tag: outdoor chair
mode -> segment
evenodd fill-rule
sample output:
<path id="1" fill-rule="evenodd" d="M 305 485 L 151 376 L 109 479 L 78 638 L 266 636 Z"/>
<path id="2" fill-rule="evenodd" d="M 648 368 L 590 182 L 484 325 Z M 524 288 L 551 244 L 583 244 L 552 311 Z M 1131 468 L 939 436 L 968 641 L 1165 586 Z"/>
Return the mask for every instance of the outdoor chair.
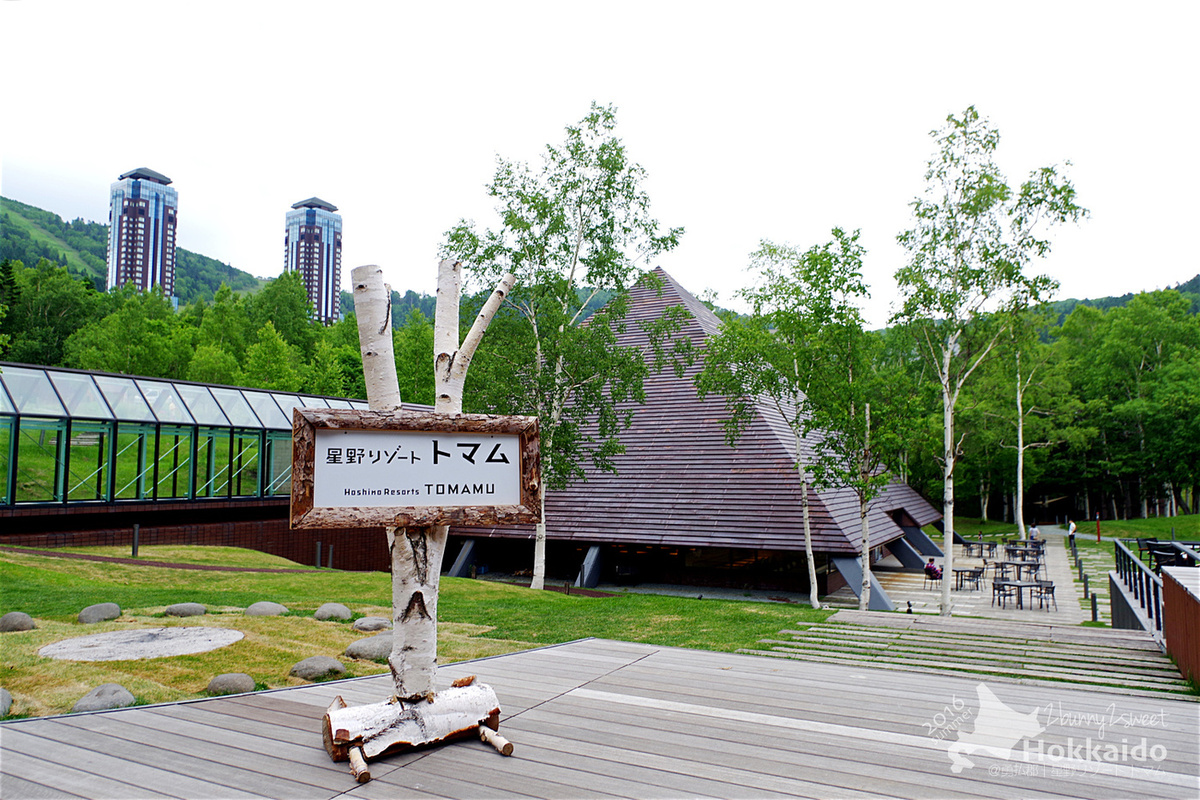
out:
<path id="1" fill-rule="evenodd" d="M 1177 566 L 1181 564 L 1178 560 L 1179 555 L 1179 551 L 1175 548 L 1164 543 L 1159 543 L 1151 546 L 1150 551 L 1150 555 L 1153 562 L 1152 569 L 1157 574 L 1161 574 L 1161 566 Z"/>
<path id="2" fill-rule="evenodd" d="M 993 580 L 993 593 L 992 604 L 994 607 L 998 601 L 1002 608 L 1006 608 L 1007 599 L 1016 597 L 1017 589 L 1004 580 Z"/>
<path id="3" fill-rule="evenodd" d="M 984 573 L 984 568 L 980 567 L 972 570 L 971 572 L 965 574 L 963 581 L 964 584 L 969 583 L 973 585 L 974 589 L 978 590 Z"/>
<path id="4" fill-rule="evenodd" d="M 929 569 L 924 569 L 924 588 L 927 589 L 940 587 L 942 579 L 942 575 L 933 575 Z"/>
<path id="5" fill-rule="evenodd" d="M 1039 608 L 1046 607 L 1047 601 L 1052 602 L 1057 612 L 1057 605 L 1055 597 L 1055 591 L 1054 582 L 1047 580 L 1036 580 L 1037 586 L 1031 589 L 1031 599 L 1036 594 L 1039 604 Z"/>
<path id="6" fill-rule="evenodd" d="M 1154 538 L 1137 538 L 1137 544 L 1139 556 L 1144 562 L 1148 562 L 1151 549 L 1159 542 Z"/>

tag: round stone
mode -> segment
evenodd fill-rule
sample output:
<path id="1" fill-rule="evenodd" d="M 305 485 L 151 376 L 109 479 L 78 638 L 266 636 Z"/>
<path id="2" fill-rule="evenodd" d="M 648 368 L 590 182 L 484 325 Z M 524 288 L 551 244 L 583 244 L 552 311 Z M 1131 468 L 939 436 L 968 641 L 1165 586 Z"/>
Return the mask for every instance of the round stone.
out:
<path id="1" fill-rule="evenodd" d="M 88 624 L 93 624 L 118 618 L 121 614 L 121 608 L 115 603 L 101 603 L 88 606 L 79 613 L 77 618 L 79 623 Z"/>
<path id="2" fill-rule="evenodd" d="M 288 674 L 307 680 L 317 680 L 326 677 L 344 674 L 345 668 L 339 660 L 326 656 L 313 656 L 295 664 Z"/>
<path id="3" fill-rule="evenodd" d="M 277 603 L 266 601 L 261 601 L 253 604 L 245 610 L 245 615 L 252 616 L 279 616 L 288 612 L 286 607 Z"/>
<path id="4" fill-rule="evenodd" d="M 226 646 L 242 639 L 244 635 L 236 629 L 197 627 L 152 628 L 118 631 L 68 639 L 44 646 L 38 652 L 42 657 L 78 661 L 111 661 L 159 658 L 205 652 Z"/>
<path id="5" fill-rule="evenodd" d="M 255 691 L 256 686 L 255 681 L 250 675 L 243 673 L 226 673 L 214 677 L 207 686 L 208 693 L 214 695 L 244 694 Z"/>
<path id="6" fill-rule="evenodd" d="M 357 640 L 349 645 L 344 652 L 345 657 L 374 661 L 388 658 L 392 652 L 393 642 L 393 636 L 390 631 L 378 635 Z"/>
<path id="7" fill-rule="evenodd" d="M 374 616 L 364 617 L 354 621 L 352 628 L 359 631 L 368 632 L 384 630 L 392 627 L 392 622 L 387 618 Z"/>
<path id="8" fill-rule="evenodd" d="M 188 602 L 171 605 L 164 609 L 164 614 L 169 616 L 186 617 L 205 615 L 207 611 L 205 606 L 199 603 Z"/>
<path id="9" fill-rule="evenodd" d="M 330 602 L 324 604 L 318 608 L 314 615 L 317 620 L 349 620 L 352 614 L 349 608 L 343 604 Z"/>
<path id="10" fill-rule="evenodd" d="M 0 617 L 0 632 L 17 632 L 31 630 L 37 627 L 32 617 L 28 614 L 24 612 L 15 611 L 9 612 Z"/>
<path id="11" fill-rule="evenodd" d="M 118 684 L 104 684 L 88 693 L 73 706 L 72 712 L 97 711 L 107 709 L 129 707 L 137 701 L 128 690 Z"/>

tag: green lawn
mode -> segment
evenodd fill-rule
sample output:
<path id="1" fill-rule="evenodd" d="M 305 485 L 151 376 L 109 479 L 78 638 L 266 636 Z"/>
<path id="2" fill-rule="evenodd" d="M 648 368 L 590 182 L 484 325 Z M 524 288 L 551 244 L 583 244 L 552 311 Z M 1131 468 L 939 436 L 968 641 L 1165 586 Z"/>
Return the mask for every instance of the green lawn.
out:
<path id="1" fill-rule="evenodd" d="M 298 568 L 294 574 L 196 571 L 58 558 L 0 551 L 0 613 L 17 610 L 31 614 L 39 624 L 35 631 L 3 634 L 2 685 L 15 696 L 14 715 L 66 713 L 77 699 L 104 682 L 122 683 L 142 702 L 165 702 L 202 696 L 208 679 L 223 672 L 247 672 L 264 688 L 299 684 L 286 675 L 292 664 L 313 654 L 339 657 L 350 642 L 363 636 L 348 624 L 316 621 L 311 613 L 324 602 L 346 603 L 357 616 L 390 616 L 391 577 L 384 573 L 298 571 L 301 565 L 235 548 L 141 548 L 142 559 Z M 439 660 L 452 662 L 593 636 L 648 643 L 723 651 L 749 647 L 783 629 L 826 619 L 832 612 L 785 604 L 724 601 L 633 594 L 598 598 L 543 592 L 497 583 L 443 577 L 439 597 Z M 149 661 L 65 662 L 38 657 L 38 648 L 64 638 L 114 630 L 177 624 L 235 627 L 246 635 L 242 642 L 208 653 Z M 75 622 L 79 610 L 98 602 L 115 602 L 124 610 L 120 619 L 87 627 Z M 245 617 L 241 610 L 260 599 L 283 603 L 292 613 L 282 618 Z M 161 616 L 165 605 L 196 601 L 209 607 L 206 617 L 181 620 Z M 384 664 L 343 659 L 351 676 L 385 672 Z M 86 548 L 89 552 L 128 557 L 127 548 Z"/>

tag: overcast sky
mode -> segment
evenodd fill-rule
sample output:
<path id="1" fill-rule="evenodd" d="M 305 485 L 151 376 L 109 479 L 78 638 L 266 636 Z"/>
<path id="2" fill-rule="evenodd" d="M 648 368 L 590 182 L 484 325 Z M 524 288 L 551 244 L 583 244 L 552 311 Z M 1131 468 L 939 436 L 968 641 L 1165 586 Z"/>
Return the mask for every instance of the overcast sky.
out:
<path id="1" fill-rule="evenodd" d="M 694 293 L 712 289 L 726 306 L 749 280 L 746 257 L 763 237 L 804 247 L 826 241 L 832 226 L 862 229 L 873 324 L 884 324 L 896 290 L 891 276 L 904 260 L 894 236 L 909 224 L 909 202 L 921 191 L 934 128 L 972 103 L 1002 132 L 999 161 L 1013 184 L 1037 167 L 1066 162 L 1091 220 L 1056 233 L 1054 253 L 1039 267 L 1061 281 L 1060 297 L 1094 297 L 1170 286 L 1200 273 L 1194 235 L 1200 219 L 1198 105 L 1200 2 L 737 2 L 453 2 L 134 2 L 130 0 L 0 0 L 5 49 L 2 194 L 73 218 L 107 221 L 108 187 L 121 173 L 142 165 L 169 175 L 179 194 L 178 244 L 267 278 L 282 271 L 284 216 L 292 203 L 315 195 L 337 205 L 344 221 L 344 285 L 353 266 L 377 262 L 394 288 L 432 292 L 441 235 L 464 216 L 490 226 L 496 221 L 483 187 L 493 176 L 496 156 L 533 162 L 597 101 L 618 107 L 618 132 L 633 159 L 648 169 L 653 211 L 662 224 L 687 228 L 680 247 L 656 261 Z"/>

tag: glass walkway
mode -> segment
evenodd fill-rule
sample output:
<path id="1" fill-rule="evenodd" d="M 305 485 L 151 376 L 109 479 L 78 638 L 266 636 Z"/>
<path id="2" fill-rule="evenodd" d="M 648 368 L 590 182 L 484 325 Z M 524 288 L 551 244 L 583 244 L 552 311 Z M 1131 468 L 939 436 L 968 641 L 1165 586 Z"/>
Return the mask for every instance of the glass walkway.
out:
<path id="1" fill-rule="evenodd" d="M 284 496 L 291 492 L 291 420 L 294 407 L 367 409 L 365 401 L 5 363 L 0 363 L 0 507 L 57 504 L 101 504 L 125 501 L 179 501 Z"/>

